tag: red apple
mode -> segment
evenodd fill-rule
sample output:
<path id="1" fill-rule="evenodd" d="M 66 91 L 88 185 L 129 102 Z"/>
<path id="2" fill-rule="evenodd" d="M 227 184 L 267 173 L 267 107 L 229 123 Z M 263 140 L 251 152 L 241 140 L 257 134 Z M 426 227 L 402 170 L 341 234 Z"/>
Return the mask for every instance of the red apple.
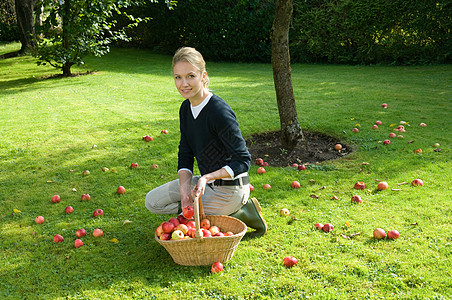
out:
<path id="1" fill-rule="evenodd" d="M 109 171 L 109 168 L 105 167 L 102 167 L 102 171 L 105 172 Z"/>
<path id="2" fill-rule="evenodd" d="M 188 219 L 192 219 L 194 215 L 194 207 L 192 206 L 186 206 L 183 210 L 183 216 Z"/>
<path id="3" fill-rule="evenodd" d="M 126 191 L 126 189 L 122 186 L 118 186 L 117 191 L 118 194 L 124 194 Z"/>
<path id="4" fill-rule="evenodd" d="M 74 244 L 75 248 L 79 248 L 80 247 L 84 244 L 83 243 L 81 239 L 76 239 L 74 242 Z"/>
<path id="5" fill-rule="evenodd" d="M 328 223 L 326 223 L 322 228 L 323 231 L 325 232 L 329 232 L 334 230 L 334 226 L 332 224 Z"/>
<path id="6" fill-rule="evenodd" d="M 297 169 L 300 171 L 307 169 L 305 168 L 307 167 L 303 164 L 299 164 L 301 165 L 298 165 Z"/>
<path id="7" fill-rule="evenodd" d="M 220 230 L 218 226 L 212 225 L 214 226 L 211 226 L 208 230 L 211 232 L 212 236 L 213 236 L 218 233 L 220 232 Z"/>
<path id="8" fill-rule="evenodd" d="M 358 195 L 354 195 L 353 197 L 352 195 L 351 201 L 354 202 L 359 203 L 363 203 L 363 202 L 362 198 Z"/>
<path id="9" fill-rule="evenodd" d="M 168 130 L 165 129 L 161 131 L 161 133 L 166 134 L 168 134 Z"/>
<path id="10" fill-rule="evenodd" d="M 359 181 L 355 183 L 354 188 L 360 190 L 366 189 L 365 188 L 365 183 L 360 181 Z"/>
<path id="11" fill-rule="evenodd" d="M 91 197 L 89 194 L 82 194 L 81 196 L 81 200 L 84 201 L 89 201 Z"/>
<path id="12" fill-rule="evenodd" d="M 358 133 L 359 131 L 359 129 L 355 127 L 355 128 L 352 129 L 352 132 L 354 132 Z"/>
<path id="13" fill-rule="evenodd" d="M 225 236 L 225 234 L 221 232 L 217 232 L 219 233 L 216 233 L 212 236 L 217 237 Z"/>
<path id="14" fill-rule="evenodd" d="M 202 221 L 201 219 L 200 226 L 202 228 L 208 230 L 211 226 L 210 221 L 207 219 L 203 219 Z"/>
<path id="15" fill-rule="evenodd" d="M 186 225 L 189 220 L 182 214 L 179 214 L 177 217 L 178 220 L 180 224 L 182 224 Z"/>
<path id="16" fill-rule="evenodd" d="M 423 123 L 418 124 L 422 127 L 427 127 L 427 124 Z"/>
<path id="17" fill-rule="evenodd" d="M 180 224 L 179 219 L 178 221 L 177 217 L 171 217 L 168 221 L 168 222 L 173 223 L 175 228 Z"/>
<path id="18" fill-rule="evenodd" d="M 379 128 L 378 125 L 373 125 L 372 128 L 374 130 L 378 129 Z"/>
<path id="19" fill-rule="evenodd" d="M 130 168 L 134 169 L 132 168 L 137 168 L 138 167 L 138 163 L 131 163 L 131 164 Z"/>
<path id="20" fill-rule="evenodd" d="M 343 148 L 341 144 L 336 144 L 334 147 L 335 150 L 338 151 L 342 150 L 342 148 Z"/>
<path id="21" fill-rule="evenodd" d="M 230 231 L 226 232 L 225 231 L 224 236 L 230 236 L 234 235 L 234 233 Z"/>
<path id="22" fill-rule="evenodd" d="M 103 216 L 104 214 L 103 210 L 101 209 L 96 209 L 93 213 L 93 217 L 95 218 L 99 216 Z"/>
<path id="23" fill-rule="evenodd" d="M 53 237 L 53 241 L 56 242 L 62 242 L 64 241 L 64 237 L 58 234 L 57 234 Z"/>
<path id="24" fill-rule="evenodd" d="M 269 184 L 264 184 L 263 186 L 263 190 L 264 189 L 266 190 L 271 189 L 271 185 Z"/>
<path id="25" fill-rule="evenodd" d="M 301 186 L 299 182 L 298 181 L 294 181 L 291 183 L 291 187 L 294 188 L 300 188 Z"/>
<path id="26" fill-rule="evenodd" d="M 382 121 L 378 120 L 374 123 L 377 125 L 381 126 L 383 124 Z"/>
<path id="27" fill-rule="evenodd" d="M 96 237 L 104 236 L 103 235 L 103 231 L 101 229 L 97 228 L 93 231 L 93 236 Z"/>
<path id="28" fill-rule="evenodd" d="M 388 108 L 388 104 L 384 103 L 380 105 L 382 106 L 380 107 L 387 108 Z"/>
<path id="29" fill-rule="evenodd" d="M 421 148 L 414 150 L 413 152 L 417 154 L 422 153 L 423 152 Z"/>
<path id="30" fill-rule="evenodd" d="M 195 238 L 195 235 L 196 229 L 192 227 L 189 227 L 186 235 L 192 238 Z"/>
<path id="31" fill-rule="evenodd" d="M 288 216 L 290 215 L 290 211 L 286 208 L 282 208 L 279 213 L 280 213 L 281 216 Z"/>
<path id="32" fill-rule="evenodd" d="M 434 143 L 433 147 L 437 148 L 441 145 L 439 143 Z"/>
<path id="33" fill-rule="evenodd" d="M 262 160 L 264 159 L 259 158 L 257 159 L 256 160 L 256 165 L 261 166 L 262 166 L 264 161 Z"/>
<path id="34" fill-rule="evenodd" d="M 319 230 L 323 230 L 323 227 L 324 225 L 320 223 L 316 223 L 314 226 Z"/>
<path id="35" fill-rule="evenodd" d="M 257 173 L 260 174 L 264 174 L 266 171 L 264 167 L 260 167 L 257 169 Z"/>
<path id="36" fill-rule="evenodd" d="M 382 239 L 386 237 L 386 233 L 383 229 L 379 228 L 376 228 L 373 232 L 373 234 L 374 238 L 378 239 Z"/>
<path id="37" fill-rule="evenodd" d="M 164 222 L 160 225 L 162 225 L 162 230 L 163 228 L 164 233 L 172 233 L 174 231 L 175 227 L 175 225 L 173 223 L 169 222 Z"/>
<path id="38" fill-rule="evenodd" d="M 145 137 L 144 135 L 142 139 L 146 141 L 147 142 L 149 142 L 153 140 L 153 138 L 148 135 L 145 135 Z"/>
<path id="39" fill-rule="evenodd" d="M 44 217 L 42 216 L 37 216 L 35 219 L 35 223 L 38 224 L 42 224 L 44 221 Z"/>
<path id="40" fill-rule="evenodd" d="M 389 134 L 389 138 L 395 138 L 396 136 L 396 134 L 392 132 Z"/>
<path id="41" fill-rule="evenodd" d="M 195 228 L 196 224 L 195 226 L 195 221 L 188 221 L 186 225 L 187 225 L 187 227 L 191 228 Z"/>
<path id="42" fill-rule="evenodd" d="M 159 238 L 164 232 L 162 226 L 163 225 L 159 225 L 156 230 L 156 234 Z"/>
<path id="43" fill-rule="evenodd" d="M 212 264 L 211 268 L 211 272 L 214 273 L 218 273 L 222 271 L 223 271 L 223 266 L 221 262 L 216 262 Z"/>
<path id="44" fill-rule="evenodd" d="M 387 233 L 387 237 L 390 239 L 398 239 L 400 236 L 399 232 L 396 230 L 389 230 Z"/>
<path id="45" fill-rule="evenodd" d="M 411 184 L 413 186 L 423 186 L 423 181 L 420 179 L 414 179 Z"/>
<path id="46" fill-rule="evenodd" d="M 389 140 L 384 140 L 383 143 L 385 145 L 389 144 L 392 142 Z"/>
<path id="47" fill-rule="evenodd" d="M 253 191 L 255 189 L 253 185 L 251 184 L 249 184 L 250 191 Z"/>
<path id="48" fill-rule="evenodd" d="M 187 234 L 188 230 L 189 229 L 187 225 L 183 224 L 179 224 L 175 229 L 175 230 L 179 230 L 180 231 L 185 235 Z"/>
<path id="49" fill-rule="evenodd" d="M 179 240 L 184 238 L 184 233 L 182 231 L 178 230 L 174 230 L 171 235 L 171 239 L 174 240 Z"/>
<path id="50" fill-rule="evenodd" d="M 269 165 L 269 163 L 264 161 L 262 165 L 264 167 L 270 166 Z"/>
<path id="51" fill-rule="evenodd" d="M 160 167 L 156 164 L 154 164 L 150 167 L 153 169 L 157 169 Z"/>
<path id="52" fill-rule="evenodd" d="M 68 205 L 65 209 L 65 213 L 68 214 L 69 214 L 73 212 L 73 207 L 69 206 Z"/>
<path id="53" fill-rule="evenodd" d="M 387 182 L 383 181 L 381 182 L 379 182 L 377 186 L 377 189 L 380 190 L 384 190 L 388 188 L 389 186 Z"/>
<path id="54" fill-rule="evenodd" d="M 56 195 L 52 196 L 51 200 L 53 203 L 57 203 L 61 201 L 61 199 L 59 195 Z"/>
<path id="55" fill-rule="evenodd" d="M 82 172 L 82 176 L 86 176 L 90 175 L 90 171 L 89 170 L 85 170 Z"/>
<path id="56" fill-rule="evenodd" d="M 283 261 L 285 266 L 289 268 L 290 268 L 297 264 L 297 262 L 298 262 L 296 258 L 292 256 L 288 256 L 283 259 Z"/>
<path id="57" fill-rule="evenodd" d="M 85 236 L 86 236 L 87 233 L 85 229 L 81 228 L 82 229 L 78 229 L 75 233 L 75 235 L 79 238 Z"/>
<path id="58" fill-rule="evenodd" d="M 212 236 L 211 232 L 207 229 L 203 229 L 205 228 L 201 229 L 203 236 L 204 237 L 210 237 Z"/>
<path id="59" fill-rule="evenodd" d="M 161 240 L 170 240 L 171 238 L 171 234 L 169 233 L 163 233 L 160 237 Z"/>
<path id="60" fill-rule="evenodd" d="M 292 166 L 292 167 L 297 168 L 298 168 L 298 164 L 297 163 L 293 163 Z"/>

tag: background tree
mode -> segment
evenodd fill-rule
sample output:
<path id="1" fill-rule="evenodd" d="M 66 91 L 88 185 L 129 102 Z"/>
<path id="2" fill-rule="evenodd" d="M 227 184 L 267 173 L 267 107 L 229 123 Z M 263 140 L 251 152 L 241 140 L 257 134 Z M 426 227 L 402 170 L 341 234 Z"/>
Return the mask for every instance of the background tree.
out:
<path id="1" fill-rule="evenodd" d="M 293 0 L 277 0 L 273 25 L 271 36 L 272 46 L 272 53 L 271 57 L 273 72 L 274 82 L 279 112 L 281 129 L 281 143 L 283 148 L 287 150 L 292 150 L 303 137 L 302 129 L 299 124 L 296 107 L 292 83 L 290 62 L 289 45 L 289 27 L 293 10 Z"/>
<path id="2" fill-rule="evenodd" d="M 17 22 L 18 27 L 20 36 L 20 41 L 22 45 L 19 52 L 22 53 L 32 48 L 36 45 L 36 40 L 34 22 L 34 7 L 36 3 L 36 0 L 15 0 L 15 7 Z"/>
<path id="3" fill-rule="evenodd" d="M 124 27 L 117 28 L 117 20 L 122 16 L 126 16 L 130 20 L 126 26 L 135 26 L 144 19 L 140 18 L 135 18 L 124 11 L 129 7 L 136 5 L 142 5 L 146 2 L 138 0 L 43 0 L 43 4 L 46 9 L 44 13 L 45 17 L 42 21 L 42 26 L 39 27 L 39 33 L 44 35 L 44 39 L 39 39 L 37 52 L 38 64 L 44 64 L 48 63 L 57 68 L 62 70 L 64 76 L 72 76 L 71 67 L 74 65 L 84 65 L 84 57 L 90 55 L 101 56 L 109 52 L 112 41 L 119 40 L 130 40 L 124 31 Z M 167 0 L 166 3 L 170 7 L 176 3 Z M 156 2 L 155 0 L 151 0 L 147 2 Z"/>

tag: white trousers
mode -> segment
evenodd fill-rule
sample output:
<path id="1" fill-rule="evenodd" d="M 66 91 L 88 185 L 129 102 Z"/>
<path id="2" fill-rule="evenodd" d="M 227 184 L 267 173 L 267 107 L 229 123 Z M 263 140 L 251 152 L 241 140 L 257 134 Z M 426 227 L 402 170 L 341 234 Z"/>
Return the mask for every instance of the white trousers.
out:
<path id="1" fill-rule="evenodd" d="M 246 184 L 241 186 L 214 186 L 206 185 L 205 192 L 202 198 L 202 202 L 205 214 L 208 215 L 229 215 L 235 212 L 241 208 L 241 206 L 247 203 L 250 193 L 249 185 Z M 145 201 L 145 205 L 148 210 L 157 214 L 175 214 L 179 213 L 181 200 L 179 178 L 154 189 L 147 193 Z M 192 181 L 192 188 L 195 186 L 200 176 L 193 176 Z"/>

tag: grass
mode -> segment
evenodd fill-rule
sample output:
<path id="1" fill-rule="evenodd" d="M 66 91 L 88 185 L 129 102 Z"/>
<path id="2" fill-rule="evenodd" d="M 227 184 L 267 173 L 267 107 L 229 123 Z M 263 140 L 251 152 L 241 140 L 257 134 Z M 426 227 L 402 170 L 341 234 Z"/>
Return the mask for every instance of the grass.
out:
<path id="1" fill-rule="evenodd" d="M 250 180 L 256 188 L 252 193 L 261 202 L 269 228 L 268 234 L 260 239 L 244 239 L 222 273 L 210 274 L 210 266 L 188 267 L 176 265 L 166 251 L 153 239 L 155 227 L 170 216 L 150 214 L 144 206 L 144 197 L 149 190 L 176 177 L 178 133 L 178 110 L 181 100 L 172 83 L 169 57 L 151 54 L 143 50 L 115 49 L 105 57 L 88 59 L 87 68 L 95 74 L 70 78 L 46 79 L 57 72 L 49 67 L 38 67 L 32 57 L 26 56 L 0 61 L 0 189 L 0 298 L 5 299 L 211 299 L 378 299 L 382 298 L 421 299 L 450 299 L 452 295 L 452 204 L 450 143 L 452 139 L 452 70 L 450 65 L 401 67 L 365 66 L 293 65 L 293 80 L 300 123 L 304 129 L 328 133 L 354 146 L 355 152 L 342 159 L 311 166 L 303 173 L 290 168 L 268 167 L 265 175 L 256 175 L 256 165 L 250 169 Z M 278 129 L 279 123 L 270 64 L 207 63 L 213 91 L 228 101 L 235 111 L 245 137 L 258 132 Z M 389 146 L 380 144 L 401 120 L 410 122 L 403 139 L 393 139 Z M 377 227 L 397 230 L 402 234 L 398 240 L 374 240 L 371 232 Z M 82 248 L 74 248 L 75 230 L 84 227 L 88 232 Z M 297 256 L 299 264 L 289 270 L 282 265 L 282 258 L 288 255 Z M 333 233 L 318 232 L 312 225 L 318 222 L 335 224 Z M 0 54 L 19 49 L 19 43 L 0 44 Z M 377 180 L 388 181 L 390 190 L 376 191 Z M 349 201 L 353 194 L 361 195 L 365 203 L 356 206 Z M 424 187 L 397 184 L 423 178 Z M 359 180 L 364 181 L 368 189 L 361 191 L 353 190 L 353 184 Z M 279 216 L 279 210 L 286 206 L 296 219 Z M 101 238 L 93 238 L 90 233 L 99 226 L 106 234 Z M 103 208 L 105 215 L 94 220 L 91 215 L 95 208 Z M 53 243 L 52 238 L 57 232 L 65 237 L 64 243 Z M 120 196 L 114 192 L 119 184 L 126 187 L 127 193 Z M 34 224 L 34 217 L 43 215 L 47 221 L 40 225 Z M 61 196 L 62 202 L 53 205 L 50 200 L 55 193 Z M 80 202 L 82 192 L 93 196 L 90 202 Z M 378 118 L 384 124 L 377 130 L 369 129 Z M 291 180 L 298 180 L 303 188 L 290 189 Z M 155 140 L 148 144 L 140 139 L 147 133 Z M 63 209 L 68 205 L 74 206 L 74 212 L 67 216 Z M 441 143 L 441 152 L 432 151 L 435 142 Z M 261 186 L 270 182 L 272 189 L 264 192 Z M 130 162 L 139 162 L 138 169 L 130 169 Z M 83 177 L 82 170 L 91 170 L 91 175 Z M 361 129 L 359 133 L 350 132 L 355 125 Z M 382 102 L 388 103 L 389 109 L 379 107 Z M 342 238 L 356 233 L 361 233 L 351 239 Z M 168 129 L 169 135 L 160 134 L 161 129 Z M 419 148 L 423 150 L 421 155 L 412 152 Z M 102 172 L 101 167 L 108 167 L 110 172 Z M 149 168 L 156 162 L 160 169 Z"/>

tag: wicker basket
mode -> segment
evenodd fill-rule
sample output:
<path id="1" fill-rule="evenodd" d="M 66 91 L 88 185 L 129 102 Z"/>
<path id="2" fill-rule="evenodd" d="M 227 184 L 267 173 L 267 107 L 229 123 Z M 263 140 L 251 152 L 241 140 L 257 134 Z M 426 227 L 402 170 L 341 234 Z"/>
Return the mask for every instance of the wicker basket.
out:
<path id="1" fill-rule="evenodd" d="M 221 215 L 204 215 L 201 198 L 195 198 L 194 203 L 195 212 L 194 216 L 196 227 L 195 238 L 176 240 L 160 240 L 156 234 L 154 239 L 159 243 L 168 251 L 175 263 L 182 265 L 193 266 L 210 265 L 216 262 L 226 262 L 231 259 L 240 241 L 247 231 L 247 226 L 241 221 L 233 217 Z M 219 227 L 224 232 L 230 231 L 235 234 L 231 236 L 213 237 L 203 237 L 200 228 L 200 221 L 205 218 L 209 219 L 210 223 Z"/>

